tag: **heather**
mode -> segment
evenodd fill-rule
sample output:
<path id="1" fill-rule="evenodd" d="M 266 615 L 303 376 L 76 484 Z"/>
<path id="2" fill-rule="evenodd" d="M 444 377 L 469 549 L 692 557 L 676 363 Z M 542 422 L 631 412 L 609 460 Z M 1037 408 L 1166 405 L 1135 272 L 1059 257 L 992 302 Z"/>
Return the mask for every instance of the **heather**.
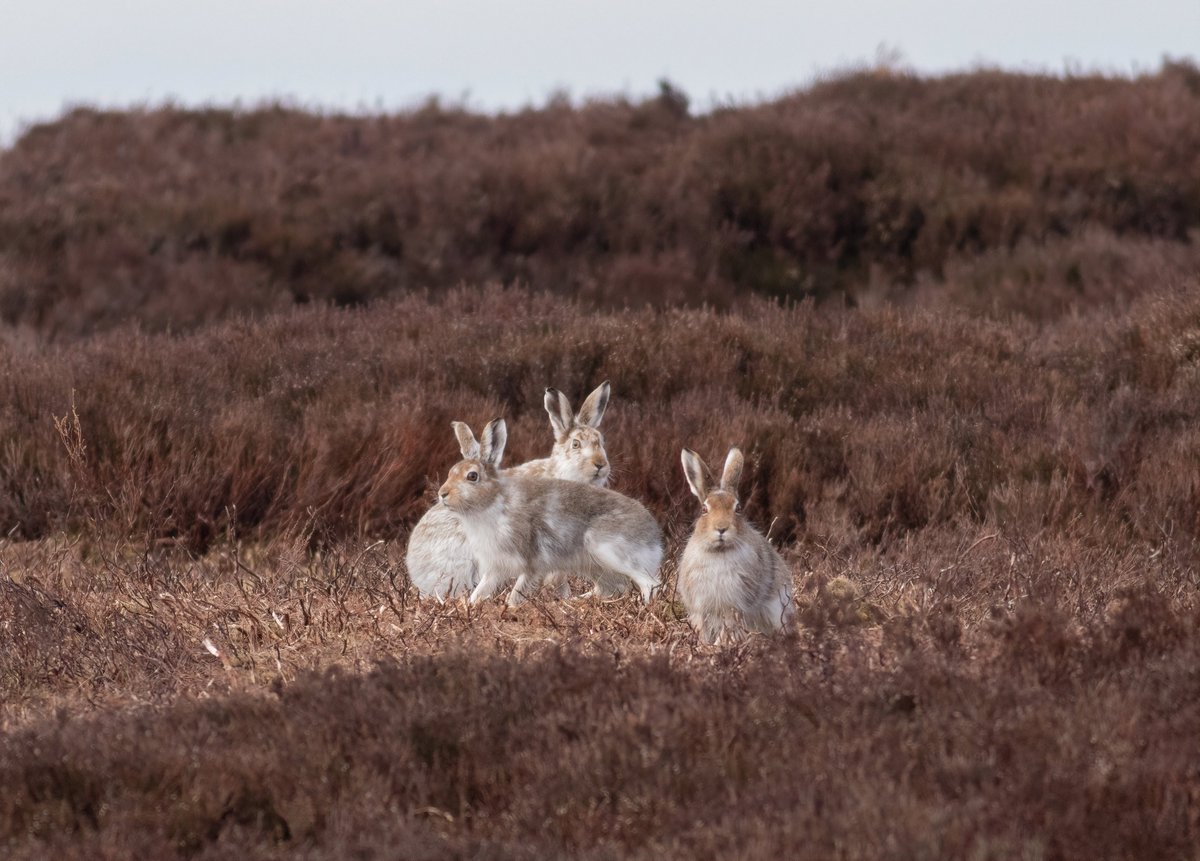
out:
<path id="1" fill-rule="evenodd" d="M 346 545 L 312 557 L 293 545 L 189 559 L 160 551 L 89 559 L 75 547 L 36 546 L 14 561 L 0 601 L 19 630 L 0 663 L 7 702 L 48 700 L 8 718 L 0 755 L 5 787 L 0 822 L 11 857 L 291 855 L 387 854 L 612 857 L 815 854 L 1006 857 L 1023 852 L 1055 857 L 1187 857 L 1194 834 L 1196 691 L 1194 545 L 1171 541 L 1112 550 L 1092 525 L 1067 536 L 1027 539 L 989 532 L 926 533 L 886 552 L 843 555 L 806 547 L 789 554 L 803 580 L 802 625 L 792 636 L 722 651 L 698 648 L 669 595 L 645 609 L 632 600 L 596 605 L 541 601 L 517 610 L 420 603 L 394 577 L 395 560 L 383 546 Z"/>
<path id="2" fill-rule="evenodd" d="M 1197 661 L 1200 465 L 1199 77 L 1180 62 L 1132 79 L 977 73 L 926 79 L 883 70 L 834 78 L 776 101 L 696 114 L 674 88 L 647 102 L 565 103 L 494 118 L 443 105 L 382 117 L 323 116 L 292 109 L 77 111 L 27 132 L 0 160 L 0 855 L 15 858 L 548 857 L 1189 858 L 1200 836 Z M 510 463 L 545 454 L 552 442 L 541 394 L 551 384 L 577 400 L 606 378 L 614 390 L 603 424 L 616 489 L 641 499 L 665 528 L 669 556 L 655 601 L 539 598 L 520 608 L 420 600 L 404 572 L 404 541 L 458 452 L 449 422 L 507 418 Z M 674 561 L 698 512 L 678 463 L 684 445 L 715 462 L 734 443 L 747 453 L 741 501 L 791 566 L 799 607 L 793 631 L 723 649 L 698 644 L 676 595 Z"/>
<path id="3" fill-rule="evenodd" d="M 1185 243 L 1200 214 L 1200 72 L 1182 61 L 1132 79 L 981 72 L 928 79 L 885 69 L 839 77 L 761 105 L 730 105 L 705 114 L 689 113 L 686 95 L 664 83 L 661 98 L 642 101 L 551 102 L 544 107 L 491 118 L 433 101 L 421 109 L 390 116 L 315 115 L 281 105 L 255 110 L 73 111 L 58 121 L 33 127 L 0 159 L 0 320 L 64 337 L 112 328 L 132 319 L 151 329 L 197 328 L 218 319 L 314 302 L 354 305 L 413 290 L 445 291 L 466 283 L 517 283 L 601 305 L 735 303 L 746 294 L 855 300 L 865 292 L 908 287 L 961 261 L 1102 231 L 1138 243 Z M 1080 291 L 1088 261 L 1063 260 L 1064 289 Z"/>
<path id="4" fill-rule="evenodd" d="M 706 309 L 598 311 L 517 290 L 462 291 L 435 303 L 418 296 L 361 310 L 305 309 L 255 322 L 229 322 L 184 337 L 122 333 L 44 349 L 7 348 L 3 360 L 3 529 L 14 537 L 38 538 L 60 530 L 171 541 L 200 552 L 231 530 L 252 539 L 309 528 L 320 538 L 399 537 L 433 498 L 426 491 L 457 457 L 450 420 L 480 424 L 499 414 L 510 420 L 512 462 L 542 455 L 552 440 L 540 397 L 546 382 L 579 394 L 604 378 L 614 381 L 614 406 L 605 424 L 617 487 L 644 500 L 665 523 L 686 515 L 687 493 L 677 462 L 681 445 L 712 453 L 740 443 L 749 457 L 746 494 L 752 517 L 775 520 L 775 536 L 868 544 L 956 521 L 1055 529 L 1080 516 L 1105 516 L 1130 535 L 1150 538 L 1169 525 L 1194 526 L 1199 300 L 1191 282 L 1147 294 L 1127 311 L 1067 318 L 1053 328 L 975 317 L 947 308 L 820 309 L 811 303 L 785 309 L 760 301 L 735 314 Z"/>

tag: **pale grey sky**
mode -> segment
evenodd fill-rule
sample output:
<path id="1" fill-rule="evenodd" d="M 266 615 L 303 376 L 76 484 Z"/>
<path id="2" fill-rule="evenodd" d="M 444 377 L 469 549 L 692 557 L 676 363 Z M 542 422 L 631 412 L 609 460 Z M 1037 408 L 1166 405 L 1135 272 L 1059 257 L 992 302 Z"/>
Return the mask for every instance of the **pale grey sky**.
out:
<path id="1" fill-rule="evenodd" d="M 433 92 L 484 110 L 539 104 L 557 87 L 577 98 L 599 94 L 652 92 L 659 77 L 668 77 L 689 93 L 700 108 L 718 100 L 766 97 L 812 81 L 817 74 L 873 59 L 881 45 L 899 51 L 905 64 L 925 73 L 961 69 L 981 64 L 1056 72 L 1069 68 L 1126 73 L 1156 69 L 1163 56 L 1200 56 L 1200 0 L 1004 0 L 851 0 L 817 3 L 746 0 L 737 3 L 670 0 L 420 0 L 416 2 L 280 0 L 226 0 L 90 2 L 83 0 L 0 0 L 0 141 L 8 142 L 21 123 L 54 117 L 68 104 L 225 103 L 283 97 L 305 104 L 344 109 L 411 106 Z"/>

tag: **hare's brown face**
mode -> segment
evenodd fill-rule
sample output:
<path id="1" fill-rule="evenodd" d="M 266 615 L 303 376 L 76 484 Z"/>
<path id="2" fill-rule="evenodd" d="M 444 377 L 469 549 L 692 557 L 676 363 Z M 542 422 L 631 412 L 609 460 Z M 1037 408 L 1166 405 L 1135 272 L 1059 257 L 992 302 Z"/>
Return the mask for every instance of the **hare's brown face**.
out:
<path id="1" fill-rule="evenodd" d="M 494 500 L 497 492 L 497 473 L 494 467 L 477 459 L 468 459 L 459 462 L 451 469 L 446 481 L 439 489 L 439 501 L 454 511 L 468 511 L 484 508 Z"/>
<path id="2" fill-rule="evenodd" d="M 693 494 L 701 501 L 702 513 L 696 525 L 694 536 L 711 552 L 720 552 L 732 549 L 740 544 L 741 534 L 744 528 L 736 492 L 744 461 L 743 455 L 737 447 L 729 449 L 719 485 L 711 490 L 705 466 L 699 456 L 689 449 L 682 449 L 681 458 L 686 479 Z"/>
<path id="3" fill-rule="evenodd" d="M 575 426 L 556 442 L 553 456 L 555 477 L 599 485 L 606 484 L 610 474 L 610 467 L 605 448 L 603 434 L 595 428 Z"/>
<path id="4" fill-rule="evenodd" d="M 707 549 L 713 552 L 722 552 L 735 546 L 739 542 L 741 521 L 739 501 L 732 492 L 718 490 L 708 493 L 702 504 L 702 513 L 696 525 L 696 533 L 704 538 Z"/>

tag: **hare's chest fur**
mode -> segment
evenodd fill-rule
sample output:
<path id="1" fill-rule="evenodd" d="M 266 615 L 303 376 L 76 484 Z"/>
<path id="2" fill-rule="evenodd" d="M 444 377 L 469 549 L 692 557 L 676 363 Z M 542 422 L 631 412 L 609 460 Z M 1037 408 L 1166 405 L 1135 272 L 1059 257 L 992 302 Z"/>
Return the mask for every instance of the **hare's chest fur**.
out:
<path id="1" fill-rule="evenodd" d="M 680 590 L 685 603 L 694 610 L 717 612 L 729 609 L 743 610 L 754 602 L 756 589 L 752 579 L 758 559 L 753 547 L 746 543 L 718 552 L 710 551 L 693 542 L 688 545 L 682 560 Z"/>
<path id="2" fill-rule="evenodd" d="M 507 511 L 504 498 L 499 496 L 485 508 L 460 518 L 460 525 L 471 547 L 479 558 L 494 558 L 509 555 L 513 552 L 514 537 L 513 518 L 511 512 Z"/>

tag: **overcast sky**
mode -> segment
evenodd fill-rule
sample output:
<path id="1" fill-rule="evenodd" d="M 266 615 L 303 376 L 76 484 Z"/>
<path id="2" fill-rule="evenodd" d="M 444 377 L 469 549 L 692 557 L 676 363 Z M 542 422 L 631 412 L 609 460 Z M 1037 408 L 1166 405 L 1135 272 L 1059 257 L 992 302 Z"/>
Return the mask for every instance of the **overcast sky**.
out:
<path id="1" fill-rule="evenodd" d="M 323 4 L 309 0 L 224 0 L 93 2 L 86 0 L 0 0 L 0 141 L 8 142 L 21 123 L 56 116 L 67 104 L 226 103 L 284 97 L 309 105 L 344 108 L 405 107 L 434 92 L 484 110 L 539 104 L 556 88 L 578 97 L 611 93 L 646 94 L 665 76 L 686 90 L 700 108 L 719 100 L 767 97 L 810 82 L 820 73 L 874 60 L 881 45 L 920 72 L 938 72 L 988 64 L 1023 70 L 1095 69 L 1125 74 L 1156 69 L 1163 56 L 1200 56 L 1200 0 L 1109 2 L 1105 0 L 916 0 L 851 0 L 815 3 L 748 0 L 736 3 L 670 0 L 440 0 L 342 0 Z"/>

